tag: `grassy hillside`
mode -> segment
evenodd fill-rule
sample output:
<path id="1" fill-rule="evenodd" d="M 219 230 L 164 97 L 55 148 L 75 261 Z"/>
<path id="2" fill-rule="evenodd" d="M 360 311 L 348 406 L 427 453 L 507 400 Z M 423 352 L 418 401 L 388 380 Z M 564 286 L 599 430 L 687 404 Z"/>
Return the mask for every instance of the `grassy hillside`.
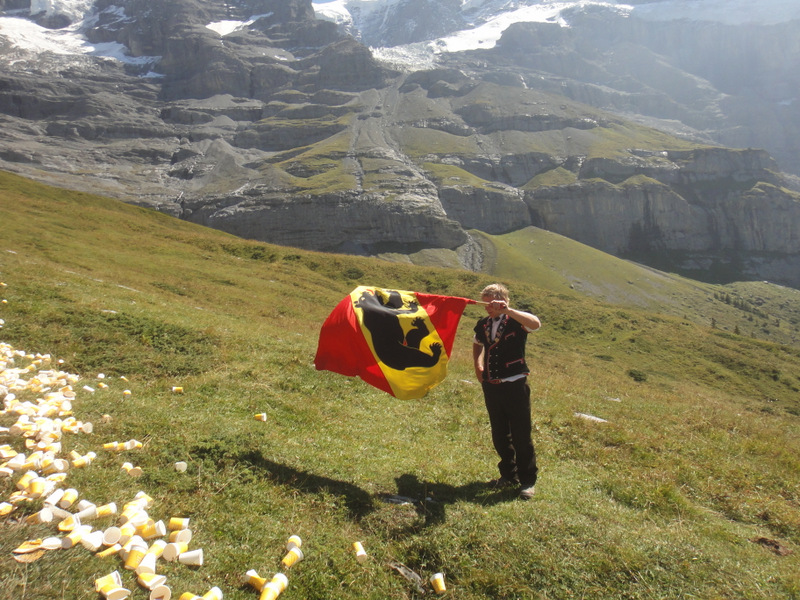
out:
<path id="1" fill-rule="evenodd" d="M 560 279 L 555 270 L 507 272 L 498 241 L 497 275 L 419 267 L 363 258 L 320 254 L 250 242 L 114 201 L 42 186 L 0 173 L 0 296 L 1 340 L 23 353 L 13 359 L 24 380 L 48 364 L 34 365 L 37 352 L 65 361 L 56 368 L 77 375 L 74 417 L 95 424 L 93 433 L 64 434 L 63 452 L 98 453 L 90 467 L 71 469 L 65 483 L 98 504 L 128 502 L 140 489 L 153 497 L 152 518 L 191 517 L 192 547 L 204 548 L 206 561 L 200 568 L 159 561 L 175 598 L 188 591 L 201 595 L 216 585 L 231 599 L 257 599 L 258 593 L 239 579 L 251 567 L 268 578 L 279 570 L 287 537 L 301 535 L 307 558 L 290 570 L 285 599 L 414 598 L 413 586 L 386 563 L 397 560 L 424 577 L 445 572 L 448 597 L 469 600 L 489 598 L 800 598 L 800 440 L 800 351 L 660 310 L 663 302 L 618 304 L 577 292 L 605 285 L 592 274 L 617 268 L 597 257 L 594 269 Z M 545 326 L 530 339 L 535 435 L 542 473 L 534 501 L 520 502 L 513 492 L 492 492 L 483 483 L 496 475 L 485 410 L 471 368 L 471 326 L 482 310 L 469 306 L 459 330 L 448 379 L 423 400 L 400 402 L 358 381 L 313 369 L 319 326 L 336 303 L 356 285 L 363 284 L 473 297 L 495 277 L 510 283 L 515 305 L 537 312 Z M 118 557 L 99 558 L 82 547 L 47 552 L 29 565 L 16 562 L 10 552 L 27 539 L 59 535 L 54 525 L 19 522 L 42 506 L 37 500 L 0 519 L 0 597 L 94 599 L 93 579 L 118 568 L 134 599 L 148 598 Z M 671 277 L 660 276 L 659 294 L 672 299 L 687 293 Z M 142 440 L 144 448 L 118 453 L 102 449 L 104 442 Z M 0 479 L 0 502 L 10 497 L 20 476 Z M 349 545 L 362 540 L 370 559 L 356 562 Z M 0 442 L 26 452 L 22 438 L 0 433 Z M 137 480 L 119 468 L 125 460 L 143 468 Z M 44 392 L 19 390 L 19 398 L 33 401 Z M 18 417 L 0 413 L 0 426 L 10 427 Z M 174 471 L 176 460 L 189 463 L 185 474 Z M 409 504 L 392 502 L 397 495 L 419 500 Z M 620 274 L 632 290 L 645 286 Z M 604 418 L 605 424 L 588 420 L 575 413 Z M 92 523 L 100 529 L 111 524 L 109 518 Z"/>

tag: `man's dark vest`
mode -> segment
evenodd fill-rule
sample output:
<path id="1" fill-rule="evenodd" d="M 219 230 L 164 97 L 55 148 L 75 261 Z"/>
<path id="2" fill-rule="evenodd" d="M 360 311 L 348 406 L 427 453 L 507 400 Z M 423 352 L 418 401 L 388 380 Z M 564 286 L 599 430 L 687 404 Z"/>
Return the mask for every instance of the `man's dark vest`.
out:
<path id="1" fill-rule="evenodd" d="M 480 320 L 474 329 L 477 341 L 484 346 L 484 379 L 488 381 L 503 379 L 521 374 L 528 374 L 529 370 L 525 361 L 525 348 L 527 337 L 527 332 L 523 326 L 515 320 L 504 314 L 498 331 L 499 335 L 497 339 L 491 339 L 491 319 L 487 317 Z"/>

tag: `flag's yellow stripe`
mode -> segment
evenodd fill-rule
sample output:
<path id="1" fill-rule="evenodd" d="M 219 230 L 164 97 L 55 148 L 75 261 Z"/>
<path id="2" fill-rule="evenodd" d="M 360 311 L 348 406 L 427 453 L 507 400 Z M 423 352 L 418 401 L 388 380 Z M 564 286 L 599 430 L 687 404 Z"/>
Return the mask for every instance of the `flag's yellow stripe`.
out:
<path id="1" fill-rule="evenodd" d="M 429 333 L 421 340 L 420 349 L 428 354 L 432 355 L 430 348 L 431 344 L 438 343 L 443 350 L 436 364 L 431 367 L 408 367 L 402 370 L 395 369 L 382 362 L 376 353 L 371 332 L 364 324 L 363 310 L 355 305 L 357 301 L 365 290 L 380 293 L 380 290 L 361 286 L 355 289 L 350 295 L 354 303 L 354 311 L 357 317 L 362 333 L 370 348 L 381 371 L 392 389 L 395 396 L 401 399 L 414 399 L 423 397 L 428 391 L 437 385 L 446 377 L 448 360 L 441 337 L 434 327 L 428 314 L 421 306 L 414 313 L 398 315 L 403 332 L 407 333 L 415 327 L 411 323 L 417 318 L 423 318 Z M 393 290 L 400 294 L 406 306 L 410 302 L 417 302 L 416 297 L 412 292 Z"/>

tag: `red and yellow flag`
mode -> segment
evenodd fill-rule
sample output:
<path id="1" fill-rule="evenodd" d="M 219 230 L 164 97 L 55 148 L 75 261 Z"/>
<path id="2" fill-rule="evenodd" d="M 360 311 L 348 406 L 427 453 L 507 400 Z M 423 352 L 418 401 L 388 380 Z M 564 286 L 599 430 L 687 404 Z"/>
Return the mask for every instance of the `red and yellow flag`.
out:
<path id="1" fill-rule="evenodd" d="M 355 289 L 336 306 L 322 326 L 315 361 L 316 370 L 326 370 L 349 376 L 358 376 L 367 383 L 401 399 L 416 399 L 424 396 L 445 378 L 459 320 L 466 305 L 475 302 L 471 299 L 361 286 Z"/>

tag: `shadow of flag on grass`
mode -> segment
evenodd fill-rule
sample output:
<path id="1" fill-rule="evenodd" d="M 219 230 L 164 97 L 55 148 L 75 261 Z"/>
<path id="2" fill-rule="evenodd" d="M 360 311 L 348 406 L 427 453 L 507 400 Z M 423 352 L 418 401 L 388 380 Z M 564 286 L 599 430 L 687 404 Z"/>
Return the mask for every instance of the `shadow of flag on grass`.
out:
<path id="1" fill-rule="evenodd" d="M 445 378 L 448 363 L 460 318 L 466 305 L 476 302 L 471 299 L 363 286 L 359 286 L 336 306 L 323 324 L 314 363 L 317 370 L 326 370 L 349 376 L 358 376 L 367 383 L 400 399 L 420 399 Z"/>

